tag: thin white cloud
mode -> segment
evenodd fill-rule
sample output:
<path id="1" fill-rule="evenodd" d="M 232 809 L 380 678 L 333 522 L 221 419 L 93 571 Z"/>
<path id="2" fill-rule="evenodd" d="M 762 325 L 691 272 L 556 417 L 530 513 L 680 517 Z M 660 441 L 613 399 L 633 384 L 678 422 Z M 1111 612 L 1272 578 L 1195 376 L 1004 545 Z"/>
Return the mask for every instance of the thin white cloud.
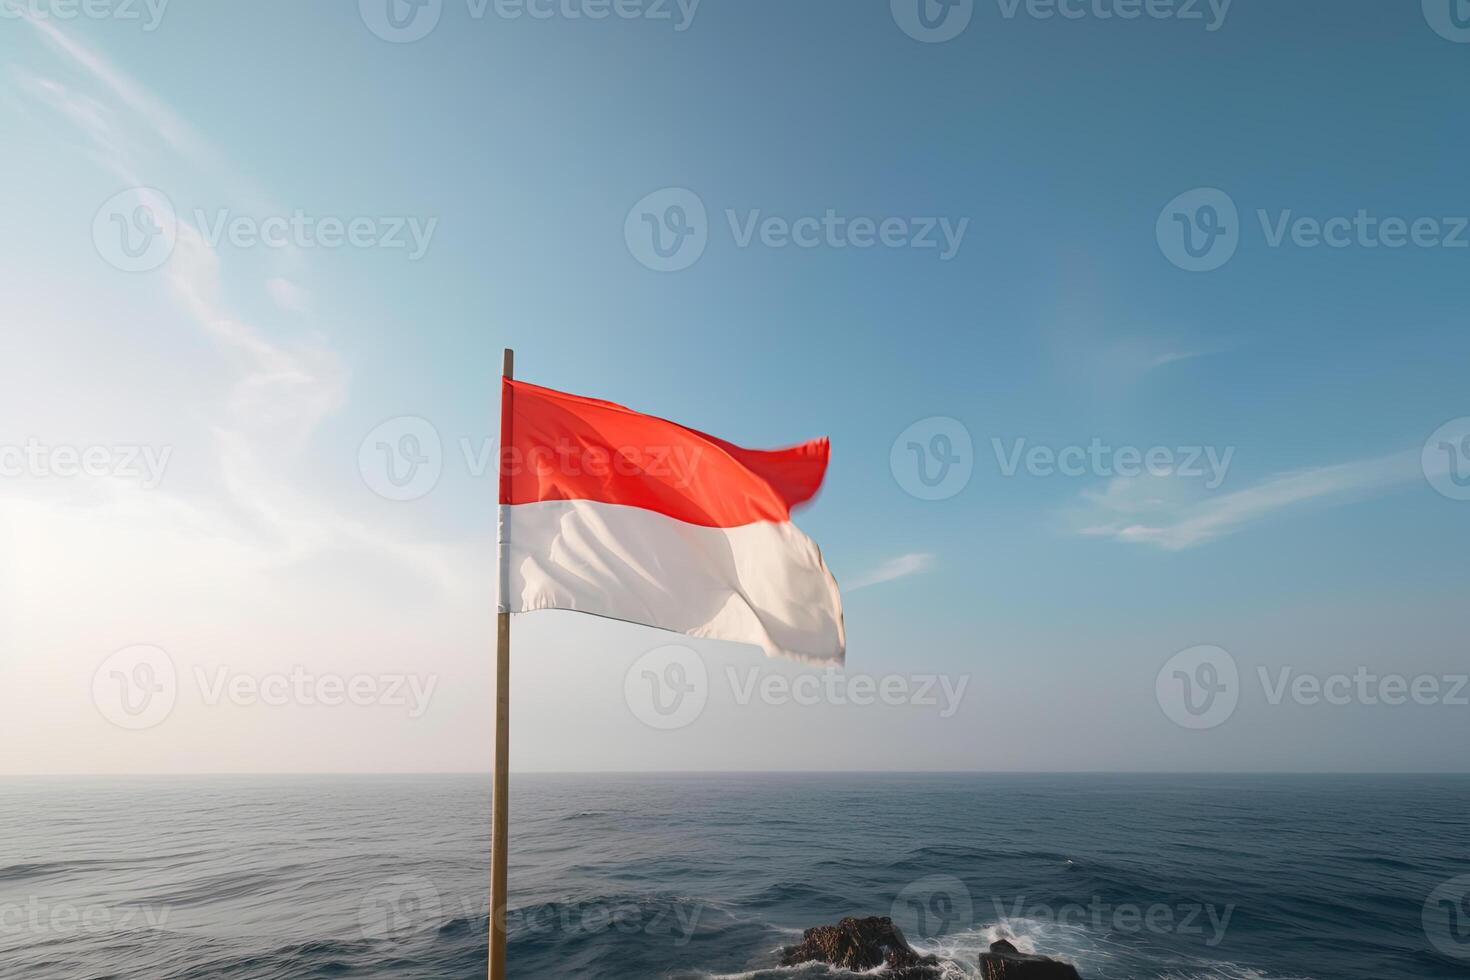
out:
<path id="1" fill-rule="evenodd" d="M 1200 358 L 1224 352 L 1225 348 L 1221 347 L 1214 348 L 1170 350 L 1153 356 L 1144 366 L 1145 372 L 1172 364 Z"/>
<path id="2" fill-rule="evenodd" d="M 908 553 L 887 560 L 863 575 L 844 585 L 843 591 L 849 593 L 875 585 L 892 581 L 925 572 L 934 566 L 935 555 L 928 553 Z"/>
<path id="3" fill-rule="evenodd" d="M 201 162 L 215 157 L 204 142 L 171 109 L 128 76 L 115 68 L 95 51 L 70 37 L 52 21 L 21 8 L 19 12 L 20 19 L 34 27 L 44 39 L 76 66 L 82 68 L 105 87 L 116 101 L 139 116 L 152 133 L 182 155 Z"/>
<path id="4" fill-rule="evenodd" d="M 310 307 L 308 292 L 294 281 L 283 276 L 269 278 L 265 283 L 265 290 L 279 308 L 286 312 L 297 313 L 307 313 Z"/>
<path id="5" fill-rule="evenodd" d="M 1173 552 L 1205 544 L 1290 508 L 1316 503 L 1330 504 L 1387 491 L 1424 477 L 1418 452 L 1405 452 L 1340 464 L 1277 474 L 1250 488 L 1182 502 L 1170 491 L 1177 478 L 1115 478 L 1104 492 L 1085 492 L 1086 509 L 1076 517 L 1080 534 L 1126 542 L 1148 544 Z"/>
<path id="6" fill-rule="evenodd" d="M 157 274 L 165 277 L 175 304 L 236 371 L 212 422 L 214 462 L 225 493 L 221 497 L 178 500 L 156 491 L 133 506 L 154 506 L 151 525 L 157 534 L 184 533 L 205 524 L 254 556 L 248 566 L 279 566 L 333 551 L 366 551 L 385 556 L 449 588 L 465 588 L 472 579 L 455 549 L 398 537 L 344 516 L 330 502 L 304 492 L 287 476 L 286 460 L 305 452 L 321 422 L 345 403 L 351 374 L 314 328 L 292 336 L 279 329 L 266 330 L 235 315 L 226 300 L 221 253 L 209 246 L 201 231 L 180 214 L 174 251 Z M 50 21 L 26 18 L 79 80 L 65 83 L 18 70 L 22 91 L 75 126 L 91 143 L 100 165 L 127 184 L 144 184 L 137 174 L 158 169 L 157 150 L 171 151 L 184 172 L 207 175 L 219 184 L 211 192 L 231 200 L 223 185 L 246 185 L 217 152 L 158 97 Z M 295 278 L 269 274 L 256 284 L 283 310 L 299 313 L 308 309 L 309 289 Z"/>
<path id="7" fill-rule="evenodd" d="M 1232 351 L 1237 346 L 1234 340 L 1200 336 L 1186 327 L 1135 327 L 1105 322 L 1095 312 L 1100 298 L 1083 288 L 1077 295 L 1063 298 L 1061 307 L 1044 333 L 1058 367 L 1078 383 L 1086 385 L 1099 395 L 1112 396 L 1137 384 L 1153 373 Z"/>

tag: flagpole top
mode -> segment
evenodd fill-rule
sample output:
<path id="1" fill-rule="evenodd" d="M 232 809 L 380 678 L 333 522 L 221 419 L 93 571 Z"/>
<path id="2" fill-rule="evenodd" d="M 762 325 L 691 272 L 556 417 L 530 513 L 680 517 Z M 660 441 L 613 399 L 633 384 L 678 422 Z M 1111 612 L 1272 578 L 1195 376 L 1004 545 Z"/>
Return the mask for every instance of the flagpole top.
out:
<path id="1" fill-rule="evenodd" d="M 509 379 L 514 377 L 514 350 L 506 347 L 503 351 L 503 365 L 502 376 Z"/>

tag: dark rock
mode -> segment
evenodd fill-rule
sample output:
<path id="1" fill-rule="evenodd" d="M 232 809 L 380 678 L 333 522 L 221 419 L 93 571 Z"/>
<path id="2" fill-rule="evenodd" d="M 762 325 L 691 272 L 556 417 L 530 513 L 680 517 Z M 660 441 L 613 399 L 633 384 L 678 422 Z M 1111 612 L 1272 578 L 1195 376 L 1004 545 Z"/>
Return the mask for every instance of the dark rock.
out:
<path id="1" fill-rule="evenodd" d="M 1081 980 L 1076 969 L 1069 964 L 1041 956 L 1021 953 L 1008 940 L 1002 939 L 993 942 L 989 953 L 980 954 L 979 963 L 983 980 Z"/>
<path id="2" fill-rule="evenodd" d="M 844 969 L 859 972 L 885 966 L 890 970 L 883 976 L 895 980 L 935 980 L 940 974 L 938 957 L 919 954 L 910 947 L 900 931 L 888 917 L 848 918 L 843 919 L 835 926 L 822 926 L 805 930 L 802 943 L 784 950 L 781 965 L 791 966 L 809 962 L 821 962 Z"/>

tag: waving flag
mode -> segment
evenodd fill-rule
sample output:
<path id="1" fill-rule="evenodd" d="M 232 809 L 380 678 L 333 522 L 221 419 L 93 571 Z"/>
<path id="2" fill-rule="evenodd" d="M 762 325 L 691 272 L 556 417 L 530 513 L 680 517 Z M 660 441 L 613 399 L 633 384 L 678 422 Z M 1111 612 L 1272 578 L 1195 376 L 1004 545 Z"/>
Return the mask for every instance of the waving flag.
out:
<path id="1" fill-rule="evenodd" d="M 830 452 L 825 438 L 778 450 L 747 450 L 698 431 L 608 402 L 577 396 L 506 378 L 503 382 L 500 476 L 500 612 L 518 613 L 541 609 L 574 610 L 702 637 L 758 644 L 767 654 L 811 661 L 842 662 L 845 642 L 839 591 L 816 545 L 791 522 L 791 509 L 813 497 L 822 483 Z"/>

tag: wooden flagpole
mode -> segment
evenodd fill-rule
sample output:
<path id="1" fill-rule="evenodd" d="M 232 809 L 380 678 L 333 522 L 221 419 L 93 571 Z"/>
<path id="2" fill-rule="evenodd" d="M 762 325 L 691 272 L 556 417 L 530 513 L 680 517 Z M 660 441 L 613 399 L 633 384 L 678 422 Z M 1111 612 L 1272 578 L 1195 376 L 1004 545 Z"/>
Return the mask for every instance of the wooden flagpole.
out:
<path id="1" fill-rule="evenodd" d="M 506 980 L 506 917 L 507 895 L 510 631 L 505 534 L 507 514 L 503 492 L 499 492 L 497 530 L 498 595 L 497 630 L 497 677 L 495 723 L 495 755 L 493 775 L 489 980 Z M 510 446 L 511 426 L 511 406 L 502 384 L 500 443 L 498 457 L 500 482 L 505 480 L 505 455 Z M 514 351 L 506 347 L 503 356 L 503 379 L 513 379 Z"/>

